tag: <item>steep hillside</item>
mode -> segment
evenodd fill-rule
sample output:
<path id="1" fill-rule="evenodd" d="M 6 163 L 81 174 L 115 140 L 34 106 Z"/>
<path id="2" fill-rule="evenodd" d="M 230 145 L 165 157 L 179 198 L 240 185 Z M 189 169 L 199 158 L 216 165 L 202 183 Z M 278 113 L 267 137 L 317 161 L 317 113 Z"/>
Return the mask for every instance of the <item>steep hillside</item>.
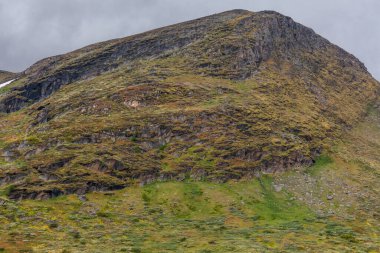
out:
<path id="1" fill-rule="evenodd" d="M 0 70 L 0 84 L 4 83 L 13 79 L 18 75 L 16 74 L 11 72 L 5 71 Z"/>
<path id="2" fill-rule="evenodd" d="M 380 179 L 379 152 L 380 154 L 380 110 L 373 107 L 363 121 L 350 131 L 333 147 L 333 151 L 318 158 L 315 165 L 307 168 L 296 168 L 286 172 L 266 175 L 259 172 L 254 179 L 235 181 L 224 183 L 201 182 L 187 179 L 182 182 L 162 182 L 149 184 L 142 187 L 132 186 L 122 190 L 102 193 L 92 193 L 82 196 L 69 195 L 41 201 L 32 200 L 14 201 L 0 197 L 0 250 L 7 252 L 145 252 L 287 252 L 364 252 L 375 253 L 380 251 L 380 205 L 379 201 Z"/>
<path id="3" fill-rule="evenodd" d="M 365 116 L 378 95 L 380 84 L 373 79 L 359 60 L 291 19 L 274 12 L 252 12 L 235 10 L 163 28 L 133 36 L 92 45 L 65 55 L 52 57 L 38 62 L 22 73 L 18 80 L 0 90 L 1 127 L 0 132 L 2 156 L 0 175 L 0 184 L 11 199 L 37 198 L 42 199 L 70 193 L 82 194 L 91 191 L 120 189 L 137 183 L 144 184 L 157 180 L 183 180 L 190 179 L 224 182 L 228 180 L 254 176 L 261 172 L 274 172 L 312 165 L 322 152 L 329 151 L 342 136 Z"/>

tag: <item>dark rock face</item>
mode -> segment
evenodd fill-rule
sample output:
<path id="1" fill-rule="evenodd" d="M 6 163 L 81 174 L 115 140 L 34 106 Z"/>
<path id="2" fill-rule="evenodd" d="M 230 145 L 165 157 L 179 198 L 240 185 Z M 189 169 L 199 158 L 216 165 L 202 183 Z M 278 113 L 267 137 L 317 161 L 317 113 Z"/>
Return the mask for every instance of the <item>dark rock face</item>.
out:
<path id="1" fill-rule="evenodd" d="M 80 186 L 76 186 L 72 188 L 68 188 L 64 190 L 58 189 L 51 189 L 39 191 L 29 191 L 26 189 L 20 190 L 16 189 L 10 192 L 9 197 L 11 199 L 18 200 L 29 199 L 33 199 L 42 200 L 57 197 L 61 195 L 68 194 L 75 194 L 82 195 L 88 192 L 100 191 L 119 190 L 126 187 L 126 184 L 114 185 L 109 186 L 105 184 L 99 185 L 95 183 L 90 183 Z"/>

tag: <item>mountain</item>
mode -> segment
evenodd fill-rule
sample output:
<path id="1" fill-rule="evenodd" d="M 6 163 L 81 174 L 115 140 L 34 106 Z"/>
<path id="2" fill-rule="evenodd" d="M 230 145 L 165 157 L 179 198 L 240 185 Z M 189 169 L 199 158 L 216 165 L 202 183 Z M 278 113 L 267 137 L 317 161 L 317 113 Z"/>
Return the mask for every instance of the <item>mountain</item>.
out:
<path id="1" fill-rule="evenodd" d="M 35 198 L 42 199 L 70 193 L 84 193 L 89 191 L 120 189 L 138 182 L 143 184 L 156 180 L 195 178 L 221 182 L 253 176 L 259 172 L 277 172 L 300 166 L 310 166 L 320 154 L 329 150 L 339 137 L 365 116 L 368 108 L 378 97 L 379 84 L 367 71 L 363 64 L 353 56 L 290 18 L 274 12 L 267 11 L 254 13 L 242 10 L 234 10 L 120 39 L 94 44 L 67 54 L 41 60 L 20 74 L 17 80 L 0 91 L 1 128 L 0 132 L 3 160 L 0 181 L 2 185 L 13 186 L 8 196 L 13 199 Z"/>
<path id="2" fill-rule="evenodd" d="M 11 80 L 17 76 L 17 74 L 11 72 L 5 71 L 0 70 L 0 84 L 4 83 L 10 80 Z"/>
<path id="3" fill-rule="evenodd" d="M 0 89 L 0 252 L 349 252 L 380 252 L 379 198 L 380 190 L 380 86 L 357 58 L 290 18 L 272 11 L 254 12 L 234 10 L 127 37 L 99 43 L 65 54 L 41 60 L 21 73 L 0 72 L 0 84 L 15 80 Z"/>

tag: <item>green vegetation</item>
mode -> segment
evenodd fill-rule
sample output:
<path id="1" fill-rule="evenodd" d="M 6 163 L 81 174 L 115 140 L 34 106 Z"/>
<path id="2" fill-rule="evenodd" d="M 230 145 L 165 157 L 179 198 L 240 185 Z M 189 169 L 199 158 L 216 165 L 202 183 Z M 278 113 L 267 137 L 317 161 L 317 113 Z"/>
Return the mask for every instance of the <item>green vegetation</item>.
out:
<path id="1" fill-rule="evenodd" d="M 358 219 L 351 219 L 349 208 L 340 209 L 334 206 L 335 215 L 327 215 L 331 206 L 321 207 L 326 215 L 322 215 L 305 200 L 300 200 L 296 194 L 307 194 L 308 189 L 303 186 L 298 189 L 292 189 L 293 179 L 301 180 L 310 173 L 300 171 L 278 176 L 263 175 L 255 179 L 219 184 L 215 183 L 187 181 L 181 182 L 157 182 L 141 187 L 130 187 L 123 190 L 105 193 L 91 193 L 86 195 L 86 201 L 81 201 L 74 195 L 60 197 L 42 201 L 26 200 L 18 203 L 9 201 L 2 205 L 0 213 L 0 246 L 7 252 L 49 252 L 53 250 L 60 252 L 177 252 L 229 252 L 233 251 L 246 252 L 269 252 L 273 251 L 290 252 L 299 252 L 324 250 L 342 252 L 352 250 L 359 252 L 376 252 L 379 248 L 378 236 L 380 232 L 378 225 L 369 212 Z M 336 163 L 331 159 L 322 159 L 329 162 L 320 165 L 325 174 L 334 173 L 344 173 L 344 167 L 325 167 Z M 340 191 L 335 184 L 315 185 L 320 190 L 329 189 L 338 195 Z M 274 185 L 285 181 L 284 189 L 276 191 Z M 324 177 L 319 174 L 311 178 L 318 180 Z M 339 199 L 339 203 L 346 203 L 343 199 Z"/>
<path id="2" fill-rule="evenodd" d="M 379 169 L 378 165 L 378 144 L 380 135 L 378 111 L 374 110 L 370 113 L 364 121 L 346 135 L 333 151 L 318 158 L 314 166 L 271 175 L 260 174 L 257 178 L 223 183 L 201 182 L 188 179 L 182 182 L 156 182 L 140 187 L 135 185 L 119 191 L 100 193 L 88 193 L 84 201 L 74 195 L 64 196 L 42 201 L 30 200 L 15 202 L 6 199 L 5 194 L 0 201 L 0 248 L 5 252 L 143 252 L 309 252 L 327 251 L 338 252 L 369 252 L 374 253 L 380 250 L 380 226 L 378 216 Z M 160 153 L 170 149 L 169 145 Z M 361 138 L 369 133 L 371 137 Z M 7 186 L 2 192 L 9 192 Z M 334 199 L 326 199 L 330 194 Z"/>
<path id="3" fill-rule="evenodd" d="M 290 19 L 272 12 L 252 13 L 245 11 L 233 11 L 126 38 L 96 44 L 64 55 L 48 58 L 37 63 L 20 75 L 18 81 L 0 91 L 0 161 L 0 251 L 7 252 L 332 252 L 379 252 L 380 137 L 379 86 L 358 60 Z"/>
<path id="4" fill-rule="evenodd" d="M 322 155 L 318 157 L 312 167 L 307 168 L 307 172 L 313 175 L 316 175 L 322 169 L 326 167 L 332 163 L 333 161 L 331 157 L 327 155 Z"/>

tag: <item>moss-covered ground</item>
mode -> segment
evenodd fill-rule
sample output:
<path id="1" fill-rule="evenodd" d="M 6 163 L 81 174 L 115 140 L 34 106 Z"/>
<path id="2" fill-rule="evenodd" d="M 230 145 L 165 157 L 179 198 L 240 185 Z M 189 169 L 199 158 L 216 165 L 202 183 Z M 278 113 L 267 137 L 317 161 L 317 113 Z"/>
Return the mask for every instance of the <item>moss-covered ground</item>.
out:
<path id="1" fill-rule="evenodd" d="M 298 199 L 290 187 L 286 186 L 280 191 L 275 191 L 276 176 L 263 175 L 258 178 L 244 181 L 221 184 L 202 182 L 162 182 L 150 184 L 143 187 L 137 186 L 109 193 L 89 193 L 84 201 L 73 195 L 42 201 L 29 200 L 20 202 L 5 202 L 0 208 L 0 246 L 3 252 L 379 252 L 379 223 L 368 215 L 358 217 L 359 210 L 350 218 L 343 213 L 329 214 L 327 209 L 337 210 L 336 206 L 327 206 L 320 209 L 326 213 L 318 213 L 302 199 Z M 292 173 L 291 178 L 301 178 L 305 172 Z M 345 204 L 335 200 L 338 204 Z M 297 194 L 306 194 L 302 191 Z"/>
<path id="2" fill-rule="evenodd" d="M 80 198 L 75 195 L 63 196 L 44 201 L 28 200 L 14 202 L 6 199 L 8 188 L 3 188 L 0 212 L 0 250 L 4 252 L 380 252 L 379 193 L 379 176 L 378 157 L 373 155 L 378 151 L 378 112 L 372 111 L 364 122 L 350 132 L 330 153 L 319 157 L 314 166 L 307 168 L 297 168 L 288 172 L 272 174 L 258 174 L 256 178 L 224 183 L 215 183 L 186 179 L 181 182 L 157 182 L 142 186 L 133 186 L 118 191 L 98 193 L 90 193 Z M 357 153 L 358 137 L 362 153 Z M 369 134 L 372 138 L 362 138 Z"/>

